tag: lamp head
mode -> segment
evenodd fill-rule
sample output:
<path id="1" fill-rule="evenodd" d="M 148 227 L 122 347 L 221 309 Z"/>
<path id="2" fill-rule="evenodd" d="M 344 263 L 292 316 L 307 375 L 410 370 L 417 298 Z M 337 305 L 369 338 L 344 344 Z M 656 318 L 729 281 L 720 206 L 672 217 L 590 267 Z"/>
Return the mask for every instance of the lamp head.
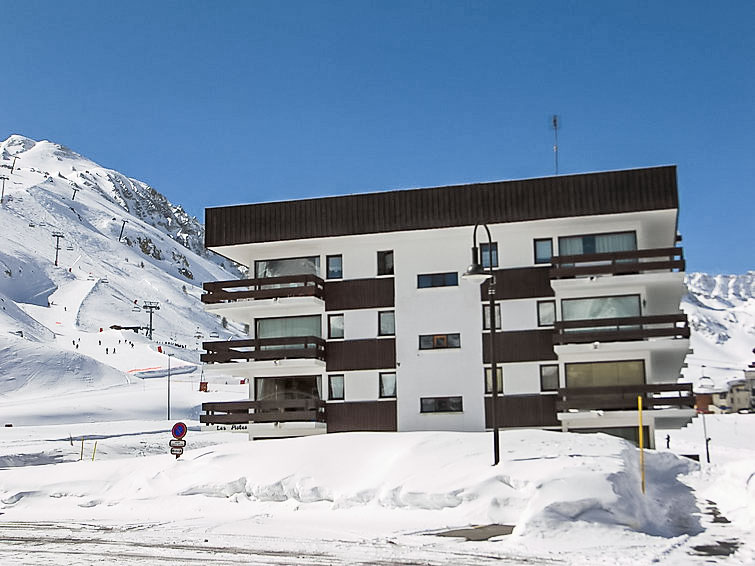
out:
<path id="1" fill-rule="evenodd" d="M 462 276 L 462 278 L 474 281 L 482 281 L 491 277 L 491 273 L 485 271 L 479 261 L 478 247 L 475 245 L 472 249 L 472 262 L 466 271 Z"/>

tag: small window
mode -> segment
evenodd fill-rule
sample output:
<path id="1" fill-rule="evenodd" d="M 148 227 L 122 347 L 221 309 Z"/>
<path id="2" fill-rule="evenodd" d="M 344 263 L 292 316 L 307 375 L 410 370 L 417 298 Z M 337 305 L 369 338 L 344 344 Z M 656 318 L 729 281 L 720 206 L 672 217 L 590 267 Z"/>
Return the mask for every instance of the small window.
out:
<path id="1" fill-rule="evenodd" d="M 454 396 L 452 397 L 426 397 L 420 399 L 420 413 L 426 413 L 449 412 L 463 412 L 462 397 L 460 396 Z"/>
<path id="2" fill-rule="evenodd" d="M 535 263 L 538 264 L 544 264 L 551 263 L 553 252 L 553 245 L 551 237 L 546 239 L 538 239 L 534 240 Z"/>
<path id="3" fill-rule="evenodd" d="M 498 252 L 497 243 L 493 242 L 492 244 L 484 243 L 480 244 L 480 251 L 481 263 L 482 267 L 487 269 L 491 267 L 490 259 L 489 247 L 492 254 L 492 267 L 498 267 Z"/>
<path id="4" fill-rule="evenodd" d="M 485 390 L 486 394 L 492 393 L 493 386 L 492 385 L 492 368 L 485 368 Z M 498 391 L 499 395 L 503 393 L 503 372 L 501 366 L 497 366 L 496 370 L 497 377 Z"/>
<path id="5" fill-rule="evenodd" d="M 483 305 L 483 330 L 490 330 L 490 305 Z M 501 329 L 501 309 L 499 304 L 495 304 L 495 324 L 496 329 Z"/>
<path id="6" fill-rule="evenodd" d="M 326 275 L 327 279 L 340 279 L 343 277 L 342 272 L 342 255 L 330 255 L 326 257 Z"/>
<path id="7" fill-rule="evenodd" d="M 540 381 L 541 391 L 557 391 L 559 388 L 559 370 L 558 365 L 540 365 Z"/>
<path id="8" fill-rule="evenodd" d="M 328 339 L 340 339 L 344 338 L 344 314 L 334 314 L 328 316 Z"/>
<path id="9" fill-rule="evenodd" d="M 458 286 L 458 272 L 450 272 L 448 273 L 422 274 L 417 276 L 418 278 L 418 288 L 442 287 L 447 286 Z"/>
<path id="10" fill-rule="evenodd" d="M 437 349 L 460 348 L 460 334 L 457 333 L 453 334 L 420 335 L 419 339 L 419 349 Z"/>
<path id="11" fill-rule="evenodd" d="M 384 311 L 378 313 L 378 336 L 395 336 L 395 315 L 394 311 Z"/>
<path id="12" fill-rule="evenodd" d="M 537 301 L 538 322 L 538 326 L 553 326 L 556 319 L 555 301 L 550 300 L 546 301 Z"/>
<path id="13" fill-rule="evenodd" d="M 379 374 L 379 398 L 396 398 L 396 372 L 384 372 Z"/>
<path id="14" fill-rule="evenodd" d="M 329 400 L 344 400 L 344 375 L 341 374 L 337 375 L 329 375 L 329 385 L 328 396 Z"/>
<path id="15" fill-rule="evenodd" d="M 393 251 L 391 250 L 389 251 L 381 251 L 377 252 L 377 275 L 394 275 L 394 262 Z"/>

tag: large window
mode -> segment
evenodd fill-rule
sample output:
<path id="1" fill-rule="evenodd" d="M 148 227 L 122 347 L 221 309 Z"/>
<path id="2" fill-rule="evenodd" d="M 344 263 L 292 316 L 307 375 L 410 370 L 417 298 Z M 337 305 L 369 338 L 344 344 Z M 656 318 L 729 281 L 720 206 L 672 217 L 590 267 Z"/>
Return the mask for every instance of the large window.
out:
<path id="1" fill-rule="evenodd" d="M 342 268 L 342 255 L 330 255 L 326 257 L 326 277 L 329 279 L 340 279 L 343 277 Z"/>
<path id="2" fill-rule="evenodd" d="M 344 338 L 344 314 L 333 314 L 328 316 L 328 339 L 340 339 Z"/>
<path id="3" fill-rule="evenodd" d="M 551 263 L 553 252 L 553 243 L 551 238 L 545 239 L 534 239 L 534 258 L 536 264 L 544 264 Z"/>
<path id="4" fill-rule="evenodd" d="M 619 296 L 613 296 L 567 299 L 562 299 L 561 305 L 562 315 L 562 320 L 566 321 L 573 320 L 587 320 L 613 318 L 636 317 L 641 316 L 640 295 L 623 295 Z"/>
<path id="5" fill-rule="evenodd" d="M 445 286 L 458 286 L 458 272 L 450 272 L 448 273 L 422 274 L 417 276 L 418 284 L 417 283 L 418 288 L 442 287 Z"/>
<path id="6" fill-rule="evenodd" d="M 483 305 L 483 330 L 490 330 L 490 305 Z M 501 329 L 501 311 L 500 304 L 495 304 L 495 329 Z"/>
<path id="7" fill-rule="evenodd" d="M 540 381 L 541 391 L 557 391 L 559 388 L 559 368 L 557 364 L 540 365 Z"/>
<path id="8" fill-rule="evenodd" d="M 329 382 L 328 397 L 329 400 L 344 400 L 344 375 L 340 374 L 329 375 L 328 384 Z"/>
<path id="9" fill-rule="evenodd" d="M 593 362 L 577 363 L 565 363 L 566 381 L 566 387 L 591 387 L 633 385 L 640 385 L 645 383 L 645 369 L 643 360 L 630 360 L 626 361 Z"/>
<path id="10" fill-rule="evenodd" d="M 387 251 L 381 251 L 377 252 L 377 275 L 394 275 L 394 259 L 393 250 Z"/>
<path id="11" fill-rule="evenodd" d="M 492 253 L 492 267 L 498 267 L 498 250 L 497 243 L 493 242 L 492 244 L 486 243 L 480 243 L 480 251 L 481 261 L 482 267 L 487 269 L 491 267 L 489 248 Z"/>
<path id="12" fill-rule="evenodd" d="M 396 372 L 381 372 L 379 375 L 379 398 L 396 398 Z"/>
<path id="13" fill-rule="evenodd" d="M 460 348 L 460 334 L 456 333 L 452 334 L 419 335 L 419 347 L 421 350 L 430 349 Z"/>
<path id="14" fill-rule="evenodd" d="M 319 275 L 320 260 L 318 256 L 255 261 L 255 274 L 256 278 L 262 278 L 309 274 Z"/>
<path id="15" fill-rule="evenodd" d="M 559 237 L 559 255 L 578 255 L 637 250 L 636 235 L 635 231 L 624 232 L 597 234 L 563 237 Z"/>
<path id="16" fill-rule="evenodd" d="M 424 397 L 420 399 L 420 413 L 426 413 L 449 412 L 463 412 L 462 397 L 460 396 L 452 396 L 450 397 Z"/>
<path id="17" fill-rule="evenodd" d="M 395 315 L 394 311 L 383 311 L 378 313 L 378 336 L 391 336 L 395 335 Z"/>
<path id="18" fill-rule="evenodd" d="M 485 393 L 489 394 L 492 393 L 493 388 L 492 381 L 492 368 L 487 367 L 484 371 L 485 375 Z M 497 366 L 496 368 L 498 391 L 499 395 L 503 393 L 503 372 L 501 366 Z"/>
<path id="19" fill-rule="evenodd" d="M 256 336 L 259 338 L 271 338 L 312 336 L 321 337 L 321 320 L 320 315 L 315 315 L 311 316 L 288 317 L 256 319 Z"/>

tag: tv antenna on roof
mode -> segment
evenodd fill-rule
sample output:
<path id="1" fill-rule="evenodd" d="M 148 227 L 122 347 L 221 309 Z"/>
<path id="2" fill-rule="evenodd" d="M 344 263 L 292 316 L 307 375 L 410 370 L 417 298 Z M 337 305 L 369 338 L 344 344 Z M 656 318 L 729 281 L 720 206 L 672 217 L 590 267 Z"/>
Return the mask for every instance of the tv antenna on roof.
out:
<path id="1" fill-rule="evenodd" d="M 553 114 L 552 119 L 552 125 L 554 132 L 554 147 L 553 145 L 554 156 L 555 174 L 558 175 L 558 137 L 559 119 L 558 115 Z"/>

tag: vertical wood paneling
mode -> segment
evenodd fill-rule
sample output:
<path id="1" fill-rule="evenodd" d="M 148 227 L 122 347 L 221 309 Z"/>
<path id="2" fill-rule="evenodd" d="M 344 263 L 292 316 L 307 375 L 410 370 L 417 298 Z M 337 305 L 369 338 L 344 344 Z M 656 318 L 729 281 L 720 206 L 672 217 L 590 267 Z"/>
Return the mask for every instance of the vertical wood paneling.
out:
<path id="1" fill-rule="evenodd" d="M 513 362 L 542 361 L 558 360 L 553 348 L 553 329 L 546 330 L 532 330 L 496 332 L 496 362 L 500 363 Z M 490 336 L 486 331 L 483 335 L 483 363 L 490 363 Z"/>
<path id="2" fill-rule="evenodd" d="M 359 431 L 380 431 L 393 432 L 397 430 L 397 406 L 396 401 L 370 401 L 362 402 L 328 403 L 326 409 L 327 433 Z"/>

